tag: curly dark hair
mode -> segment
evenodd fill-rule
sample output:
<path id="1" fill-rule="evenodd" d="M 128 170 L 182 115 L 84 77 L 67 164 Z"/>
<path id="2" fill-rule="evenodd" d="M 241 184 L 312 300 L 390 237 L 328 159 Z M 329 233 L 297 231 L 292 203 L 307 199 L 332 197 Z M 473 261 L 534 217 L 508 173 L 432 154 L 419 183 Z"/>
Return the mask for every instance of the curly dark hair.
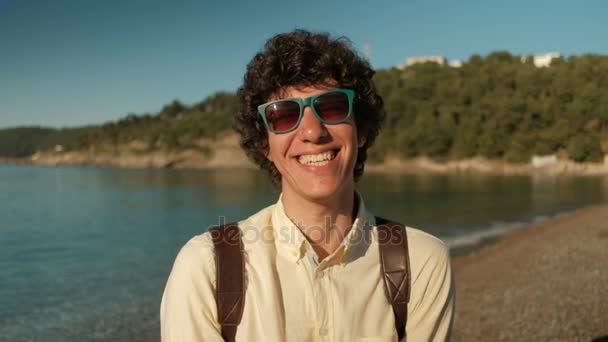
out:
<path id="1" fill-rule="evenodd" d="M 372 78 L 375 72 L 367 61 L 359 56 L 353 49 L 349 40 L 345 37 L 333 38 L 328 33 L 314 33 L 303 30 L 296 30 L 289 33 L 279 34 L 269 39 L 261 52 L 255 55 L 248 65 L 242 86 L 238 89 L 239 107 L 233 127 L 240 135 L 240 145 L 251 159 L 262 169 L 266 170 L 270 175 L 273 183 L 277 188 L 281 189 L 281 174 L 271 161 L 265 157 L 268 150 L 268 133 L 262 120 L 257 113 L 257 107 L 270 100 L 268 99 L 287 87 L 296 86 L 328 85 L 329 79 L 333 86 L 355 90 L 354 116 L 359 137 L 365 137 L 365 142 L 358 150 L 358 155 L 354 170 L 354 178 L 356 182 L 363 173 L 368 149 L 374 142 L 380 130 L 384 117 L 383 100 L 376 92 Z"/>

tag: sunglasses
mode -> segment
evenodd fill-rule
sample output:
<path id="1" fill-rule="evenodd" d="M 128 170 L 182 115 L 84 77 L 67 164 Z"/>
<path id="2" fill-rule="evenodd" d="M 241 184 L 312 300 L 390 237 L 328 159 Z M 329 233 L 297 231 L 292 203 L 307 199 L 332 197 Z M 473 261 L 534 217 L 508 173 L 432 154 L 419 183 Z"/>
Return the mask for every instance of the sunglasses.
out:
<path id="1" fill-rule="evenodd" d="M 275 134 L 280 134 L 292 131 L 298 127 L 302 119 L 305 107 L 310 106 L 313 112 L 320 122 L 330 125 L 342 123 L 348 120 L 352 114 L 354 95 L 354 91 L 349 89 L 337 89 L 328 91 L 306 98 L 295 98 L 283 99 L 270 102 L 258 106 L 258 112 L 268 130 Z"/>

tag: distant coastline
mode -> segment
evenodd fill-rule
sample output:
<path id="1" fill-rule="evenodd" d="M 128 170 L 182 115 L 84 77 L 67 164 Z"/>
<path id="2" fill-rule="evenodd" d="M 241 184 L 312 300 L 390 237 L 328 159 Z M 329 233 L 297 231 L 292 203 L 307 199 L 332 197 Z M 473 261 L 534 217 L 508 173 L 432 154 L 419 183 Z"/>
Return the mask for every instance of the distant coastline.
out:
<path id="1" fill-rule="evenodd" d="M 257 168 L 239 147 L 237 135 L 229 135 L 221 139 L 200 145 L 210 152 L 206 153 L 196 149 L 188 149 L 172 151 L 143 151 L 139 149 L 127 146 L 104 151 L 87 150 L 65 151 L 50 151 L 38 152 L 31 156 L 20 158 L 0 158 L 0 162 L 24 165 L 34 165 L 57 166 L 61 165 L 101 167 L 131 168 L 204 169 L 241 168 Z M 516 164 L 498 160 L 493 160 L 482 157 L 447 161 L 439 161 L 426 157 L 418 157 L 411 159 L 403 159 L 390 157 L 381 163 L 367 162 L 365 171 L 376 173 L 428 173 L 437 174 L 460 173 L 473 173 L 503 175 L 525 175 L 532 174 L 555 175 L 608 175 L 608 159 L 603 163 L 579 163 L 567 160 L 557 160 L 547 165 L 535 166 L 530 163 L 522 164 Z"/>

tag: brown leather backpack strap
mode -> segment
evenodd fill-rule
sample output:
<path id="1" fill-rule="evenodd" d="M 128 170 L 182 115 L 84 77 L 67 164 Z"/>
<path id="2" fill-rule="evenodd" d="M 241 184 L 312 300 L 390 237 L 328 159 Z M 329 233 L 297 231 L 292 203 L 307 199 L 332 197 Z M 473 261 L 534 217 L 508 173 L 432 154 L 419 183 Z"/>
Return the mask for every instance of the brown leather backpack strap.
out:
<path id="1" fill-rule="evenodd" d="M 216 271 L 216 299 L 218 315 L 218 320 L 221 326 L 221 334 L 225 341 L 230 342 L 235 341 L 236 331 L 242 317 L 244 306 L 245 295 L 244 290 L 244 271 L 243 245 L 240 228 L 237 223 L 230 223 L 221 226 L 210 228 L 209 231 L 211 233 L 215 249 Z"/>
<path id="2" fill-rule="evenodd" d="M 407 307 L 410 297 L 410 284 L 411 278 L 408 246 L 406 230 L 405 226 L 399 223 L 390 221 L 380 217 L 376 217 L 381 266 L 382 270 L 385 290 L 386 295 L 393 308 L 395 319 L 395 324 L 399 340 L 405 336 L 405 328 L 407 321 Z"/>

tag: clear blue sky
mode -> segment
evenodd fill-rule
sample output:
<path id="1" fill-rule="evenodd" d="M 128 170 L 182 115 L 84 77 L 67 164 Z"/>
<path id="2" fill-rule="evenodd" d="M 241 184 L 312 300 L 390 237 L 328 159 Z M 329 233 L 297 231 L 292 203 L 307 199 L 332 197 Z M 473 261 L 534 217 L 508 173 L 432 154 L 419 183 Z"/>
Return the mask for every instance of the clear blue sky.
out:
<path id="1" fill-rule="evenodd" d="M 272 34 L 302 28 L 348 36 L 361 53 L 367 43 L 371 48 L 371 63 L 376 68 L 386 68 L 402 63 L 407 56 L 442 55 L 450 59 L 466 59 L 476 53 L 484 55 L 497 50 L 507 50 L 516 55 L 556 51 L 566 55 L 592 53 L 608 54 L 608 0 L 560 1 L 437 0 L 345 1 L 314 0 L 294 2 L 261 0 L 255 1 L 163 0 L 0 0 L 0 127 L 24 125 L 69 126 L 100 123 L 134 113 L 157 112 L 165 104 L 175 99 L 190 105 L 219 90 L 234 91 L 239 85 L 247 63 Z"/>

